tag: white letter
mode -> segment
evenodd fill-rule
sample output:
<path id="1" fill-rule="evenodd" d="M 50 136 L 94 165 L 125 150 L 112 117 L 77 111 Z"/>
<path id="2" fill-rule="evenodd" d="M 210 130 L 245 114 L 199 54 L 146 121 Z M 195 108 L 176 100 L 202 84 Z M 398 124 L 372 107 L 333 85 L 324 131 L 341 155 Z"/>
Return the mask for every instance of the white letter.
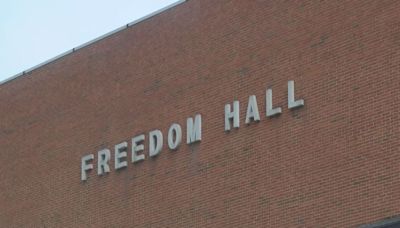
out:
<path id="1" fill-rule="evenodd" d="M 292 109 L 304 106 L 304 100 L 302 99 L 298 99 L 300 100 L 295 101 L 294 82 L 295 81 L 289 81 L 288 84 L 288 108 L 291 109 Z"/>
<path id="2" fill-rule="evenodd" d="M 144 149 L 144 145 L 142 144 L 145 138 L 145 135 L 144 134 L 137 136 L 133 138 L 132 139 L 132 162 L 134 163 L 145 159 L 145 155 L 143 154 L 138 155 L 137 152 L 145 150 Z"/>
<path id="3" fill-rule="evenodd" d="M 202 115 L 198 114 L 195 116 L 195 120 L 193 124 L 193 118 L 187 118 L 187 144 L 190 144 L 199 141 L 201 141 L 201 116 Z"/>
<path id="4" fill-rule="evenodd" d="M 82 181 L 86 181 L 87 179 L 87 171 L 93 169 L 93 164 L 88 164 L 88 162 L 94 159 L 94 155 L 93 154 L 89 154 L 82 157 L 81 162 L 81 179 Z"/>
<path id="5" fill-rule="evenodd" d="M 98 162 L 97 171 L 98 175 L 102 175 L 102 174 L 110 172 L 110 169 L 108 163 L 111 157 L 111 153 L 109 149 L 104 149 L 100 151 L 98 151 Z"/>
<path id="6" fill-rule="evenodd" d="M 163 136 L 161 131 L 159 130 L 154 130 L 149 133 L 149 153 L 150 157 L 152 157 L 158 155 L 162 149 L 163 141 Z"/>
<path id="7" fill-rule="evenodd" d="M 230 104 L 226 104 L 225 107 L 225 131 L 230 131 L 231 128 L 230 123 L 231 119 L 233 119 L 233 127 L 235 128 L 239 128 L 239 101 L 234 101 L 233 104 L 233 111 L 231 111 L 231 106 Z"/>
<path id="8" fill-rule="evenodd" d="M 251 95 L 249 98 L 248 106 L 247 111 L 245 123 L 247 124 L 251 123 L 250 122 L 252 118 L 254 121 L 260 121 L 260 118 L 257 104 L 256 97 L 255 95 Z"/>
<path id="9" fill-rule="evenodd" d="M 122 161 L 122 157 L 123 158 L 127 157 L 127 142 L 122 142 L 122 143 L 115 145 L 115 169 L 117 170 L 119 169 L 127 166 L 127 161 Z"/>
<path id="10" fill-rule="evenodd" d="M 180 144 L 181 142 L 182 137 L 182 133 L 181 126 L 178 124 L 174 123 L 174 125 L 173 123 L 169 129 L 168 134 L 168 145 L 171 150 L 176 150 Z M 175 136 L 175 143 L 174 140 L 174 134 Z"/>
<path id="11" fill-rule="evenodd" d="M 281 114 L 282 113 L 282 109 L 280 107 L 274 108 L 273 109 L 272 94 L 272 89 L 267 89 L 266 96 L 266 116 L 269 117 L 270 117 Z"/>

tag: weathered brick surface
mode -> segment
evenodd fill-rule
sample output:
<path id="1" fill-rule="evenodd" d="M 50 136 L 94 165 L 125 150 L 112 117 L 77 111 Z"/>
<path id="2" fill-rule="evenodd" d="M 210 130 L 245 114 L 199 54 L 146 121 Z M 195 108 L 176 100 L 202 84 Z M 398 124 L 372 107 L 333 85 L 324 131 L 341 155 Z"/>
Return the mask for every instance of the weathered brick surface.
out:
<path id="1" fill-rule="evenodd" d="M 191 0 L 132 27 L 0 86 L 0 227 L 352 227 L 400 214 L 400 142 L 399 138 L 400 80 L 400 1 L 392 0 L 337 1 Z M 123 170 L 99 178 L 93 170 L 85 184 L 80 181 L 80 160 L 83 155 L 93 153 L 154 129 L 161 129 L 165 136 L 171 123 L 176 122 L 185 127 L 186 118 L 201 112 L 203 119 L 203 141 L 195 146 L 182 145 L 178 151 L 172 152 L 165 147 L 158 158 L 131 165 Z M 241 128 L 224 133 L 224 105 L 236 99 L 241 102 Z M 262 120 L 246 127 L 244 120 L 248 95 L 257 95 Z M 267 120 L 264 110 L 265 90 L 273 87 L 275 105 L 283 106 L 283 115 Z M 297 97 L 305 98 L 305 107 L 292 111 L 287 108 L 287 80 L 295 80 Z"/>

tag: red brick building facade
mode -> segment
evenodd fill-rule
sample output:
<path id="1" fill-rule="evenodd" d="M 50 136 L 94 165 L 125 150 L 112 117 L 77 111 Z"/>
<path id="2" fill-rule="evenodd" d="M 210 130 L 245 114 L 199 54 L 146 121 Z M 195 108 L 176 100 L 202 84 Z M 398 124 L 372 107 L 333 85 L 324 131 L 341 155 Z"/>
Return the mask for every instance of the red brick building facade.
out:
<path id="1" fill-rule="evenodd" d="M 189 0 L 0 85 L 0 227 L 357 227 L 400 215 L 400 1 L 392 0 L 339 1 Z M 131 163 L 131 151 L 127 150 L 127 167 L 118 170 L 114 168 L 114 146 L 125 141 L 130 149 L 132 137 L 144 134 L 144 161 Z M 240 101 L 240 127 L 225 131 L 224 106 Z M 186 120 L 201 114 L 201 142 L 186 144 Z M 167 131 L 174 122 L 182 126 L 182 142 L 178 150 L 168 150 Z M 163 148 L 158 156 L 150 157 L 148 132 L 160 129 L 164 136 Z M 106 148 L 111 150 L 110 173 L 97 176 L 97 152 Z M 257 96 L 260 121 L 245 122 L 250 95 Z M 265 116 L 266 89 L 273 89 L 273 106 L 282 108 L 282 114 L 272 117 Z M 288 82 L 292 79 L 295 83 L 295 99 L 304 99 L 304 107 L 288 109 Z M 87 171 L 87 181 L 81 181 L 81 158 L 93 153 L 93 170 Z"/>

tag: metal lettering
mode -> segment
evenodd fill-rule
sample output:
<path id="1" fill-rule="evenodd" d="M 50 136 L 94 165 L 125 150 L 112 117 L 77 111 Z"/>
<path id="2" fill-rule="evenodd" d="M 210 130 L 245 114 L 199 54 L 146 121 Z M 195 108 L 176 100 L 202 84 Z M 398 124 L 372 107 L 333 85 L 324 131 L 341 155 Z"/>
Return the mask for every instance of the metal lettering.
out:
<path id="1" fill-rule="evenodd" d="M 258 109 L 256 97 L 255 95 L 251 95 L 249 98 L 248 106 L 247 111 L 245 123 L 248 124 L 252 121 L 250 120 L 256 121 L 260 121 L 260 117 Z"/>
<path id="2" fill-rule="evenodd" d="M 190 144 L 199 141 L 201 141 L 201 120 L 201 116 L 202 115 L 198 114 L 195 116 L 195 120 L 193 122 L 193 118 L 187 118 L 187 144 Z"/>
<path id="3" fill-rule="evenodd" d="M 163 143 L 163 136 L 161 131 L 159 130 L 154 130 L 149 133 L 149 156 L 151 157 L 156 156 L 161 152 Z"/>
<path id="4" fill-rule="evenodd" d="M 240 123 L 239 122 L 239 101 L 234 101 L 233 104 L 233 109 L 231 112 L 231 106 L 230 104 L 226 104 L 225 107 L 225 131 L 230 131 L 231 129 L 231 121 L 232 119 L 234 129 L 235 128 L 239 128 Z"/>
<path id="5" fill-rule="evenodd" d="M 168 145 L 171 150 L 177 150 L 182 140 L 182 133 L 181 126 L 178 124 L 174 123 L 174 125 L 173 123 L 169 129 L 168 134 Z M 175 135 L 175 139 L 174 141 L 174 137 Z"/>
<path id="6" fill-rule="evenodd" d="M 291 109 L 292 109 L 304 106 L 304 101 L 303 99 L 295 100 L 294 82 L 295 81 L 289 81 L 288 84 L 288 108 Z"/>
<path id="7" fill-rule="evenodd" d="M 144 150 L 144 146 L 143 143 L 145 139 L 145 135 L 143 134 L 140 135 L 133 138 L 132 139 L 132 155 L 131 160 L 133 163 L 141 161 L 145 159 L 145 155 L 144 154 L 140 154 L 140 155 L 137 153 Z"/>
<path id="8" fill-rule="evenodd" d="M 110 168 L 108 164 L 108 161 L 109 163 L 111 157 L 111 153 L 109 149 L 104 149 L 98 152 L 97 174 L 99 175 L 103 175 L 105 173 L 106 173 L 110 172 Z"/>
<path id="9" fill-rule="evenodd" d="M 117 170 L 123 168 L 127 166 L 127 161 L 126 161 L 122 159 L 127 157 L 127 146 L 128 146 L 127 142 L 122 142 L 122 143 L 115 145 L 115 169 Z"/>
<path id="10" fill-rule="evenodd" d="M 266 94 L 266 116 L 269 117 L 275 116 L 280 114 L 282 113 L 282 109 L 280 107 L 274 108 L 273 109 L 272 94 L 272 89 L 267 89 Z"/>
<path id="11" fill-rule="evenodd" d="M 89 164 L 87 163 L 94 159 L 94 155 L 93 154 L 89 154 L 82 157 L 81 162 L 81 179 L 82 181 L 86 181 L 87 179 L 87 171 L 93 169 L 93 164 Z"/>

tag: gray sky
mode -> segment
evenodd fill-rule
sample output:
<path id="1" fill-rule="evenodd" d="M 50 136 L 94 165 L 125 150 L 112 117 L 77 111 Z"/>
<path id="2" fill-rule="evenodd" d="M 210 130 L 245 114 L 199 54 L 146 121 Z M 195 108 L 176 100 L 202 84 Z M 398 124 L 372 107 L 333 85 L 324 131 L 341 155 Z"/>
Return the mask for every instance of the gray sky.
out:
<path id="1" fill-rule="evenodd" d="M 177 1 L 178 0 L 65 0 L 0 0 L 0 81 L 1 81 L 60 54 L 104 34 Z"/>

